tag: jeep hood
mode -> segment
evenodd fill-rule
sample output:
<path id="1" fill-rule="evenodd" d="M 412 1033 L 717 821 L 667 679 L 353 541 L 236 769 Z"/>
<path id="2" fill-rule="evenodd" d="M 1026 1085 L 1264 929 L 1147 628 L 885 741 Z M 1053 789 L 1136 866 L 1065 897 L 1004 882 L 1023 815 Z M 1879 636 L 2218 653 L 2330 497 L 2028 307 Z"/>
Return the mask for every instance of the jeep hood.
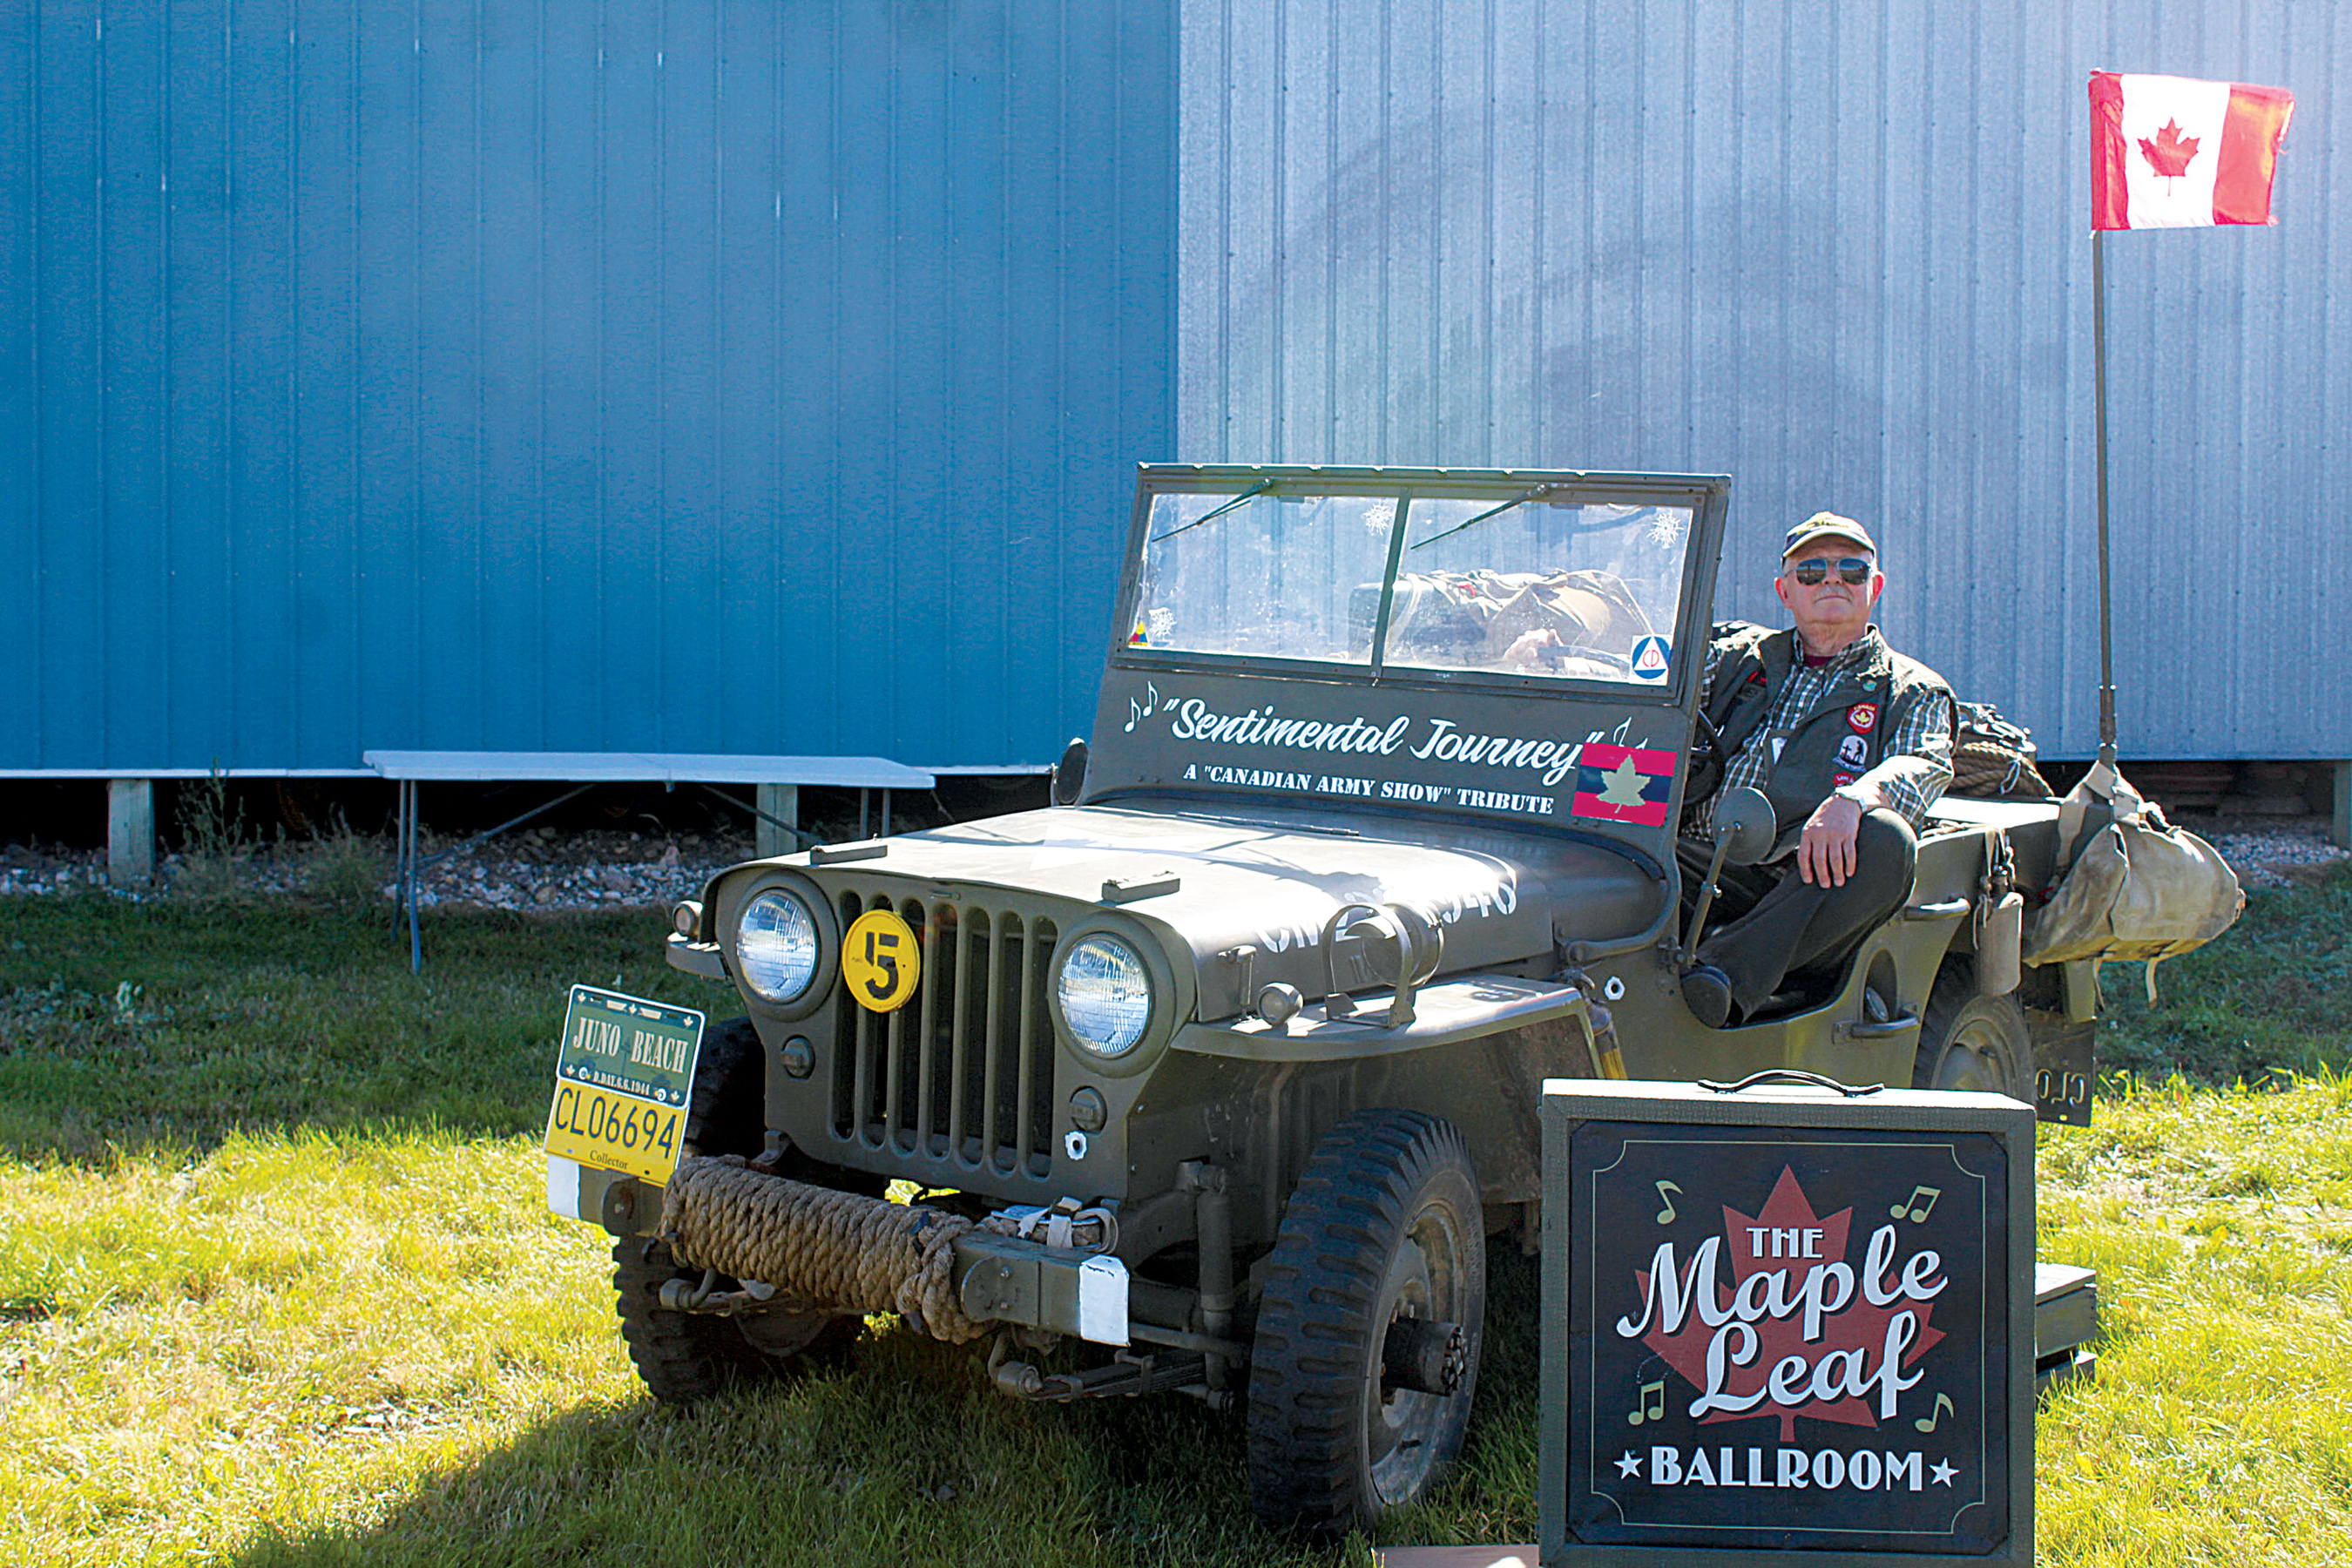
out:
<path id="1" fill-rule="evenodd" d="M 1564 837 L 1430 820 L 1352 816 L 1344 821 L 1297 810 L 1149 802 L 1045 809 L 896 837 L 880 858 L 856 861 L 859 878 L 885 875 L 973 889 L 1001 889 L 1092 904 L 1111 903 L 1165 933 L 1172 956 L 1189 949 L 1205 981 L 1213 956 L 1246 945 L 1258 949 L 1255 984 L 1286 980 L 1315 998 L 1327 989 L 1319 940 L 1332 916 L 1349 904 L 1404 904 L 1444 930 L 1444 973 L 1548 959 L 1558 940 L 1605 940 L 1638 933 L 1656 917 L 1664 886 L 1631 856 Z M 1202 1016 L 1238 1010 L 1243 999 L 1213 997 L 1203 986 Z M 824 880 L 823 856 L 811 872 Z"/>

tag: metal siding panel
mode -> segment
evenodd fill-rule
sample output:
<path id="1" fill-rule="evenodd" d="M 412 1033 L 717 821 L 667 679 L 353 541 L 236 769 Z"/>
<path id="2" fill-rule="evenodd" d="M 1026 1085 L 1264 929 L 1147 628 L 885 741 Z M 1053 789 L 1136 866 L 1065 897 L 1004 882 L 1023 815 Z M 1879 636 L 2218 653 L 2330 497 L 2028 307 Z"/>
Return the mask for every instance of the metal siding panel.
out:
<path id="1" fill-rule="evenodd" d="M 540 435 L 539 500 L 541 585 L 534 616 L 522 626 L 535 646 L 540 743 L 548 747 L 590 749 L 605 744 L 603 717 L 610 704 L 599 577 L 606 549 L 603 460 L 608 435 L 603 392 L 606 357 L 603 226 L 605 78 L 601 16 L 586 5 L 552 5 L 541 10 L 543 49 L 540 175 L 541 195 Z"/>
<path id="2" fill-rule="evenodd" d="M 890 647 L 909 649 L 953 646 L 953 574 L 938 535 L 950 514 L 950 483 L 940 434 L 952 426 L 946 323 L 951 297 L 946 147 L 952 89 L 944 11 L 909 7 L 885 11 L 885 23 L 895 19 L 887 216 L 889 228 L 892 458 L 888 489 L 876 499 L 884 553 L 874 585 Z M 905 724 L 908 714 L 945 715 L 947 659 L 890 658 L 866 678 L 883 698 L 887 717 L 876 730 L 879 753 L 897 756 L 930 738 Z"/>
<path id="3" fill-rule="evenodd" d="M 652 676 L 646 730 L 658 748 L 676 751 L 719 728 L 720 688 L 694 677 L 704 668 L 709 627 L 724 588 L 719 567 L 719 498 L 727 455 L 722 444 L 720 312 L 718 275 L 721 235 L 717 116 L 720 68 L 715 0 L 674 1 L 665 7 L 657 55 L 661 184 L 658 262 L 661 329 L 657 349 L 659 421 L 653 443 L 659 477 L 656 530 L 662 569 L 654 595 L 655 620 L 629 634 L 646 640 Z"/>
<path id="4" fill-rule="evenodd" d="M 1090 582 L 1105 582 L 1097 555 L 1081 564 L 1078 553 L 1094 529 L 1123 525 L 1125 518 L 1075 503 L 1095 489 L 1072 472 L 1073 458 L 1087 447 L 1074 427 L 1099 416 L 1069 407 L 1062 394 L 1070 354 L 1063 330 L 1063 268 L 1055 256 L 1066 233 L 1058 159 L 1035 153 L 1065 145 L 1066 46 L 1059 24 L 1064 8 L 1016 5 L 1008 13 L 1003 112 L 1005 356 L 1002 376 L 1005 426 L 1013 440 L 1006 449 L 1003 490 L 1010 502 L 1005 549 L 1024 585 L 1018 622 L 1011 627 L 1003 679 L 1013 691 L 1054 695 L 1048 705 L 1056 714 L 1072 712 L 1069 671 L 1077 656 L 1072 632 L 1101 601 L 1088 599 Z M 1098 667 L 1106 644 L 1097 637 L 1084 653 Z"/>
<path id="5" fill-rule="evenodd" d="M 0 620 L 12 628 L 7 658 L 0 663 L 0 734 L 15 735 L 28 752 L 41 750 L 45 679 L 40 481 L 40 195 L 41 101 L 37 76 L 41 43 L 36 15 L 26 8 L 0 14 L 0 210 L 9 220 L 0 224 Z"/>
<path id="6" fill-rule="evenodd" d="M 595 308 L 602 332 L 597 454 L 602 513 L 593 613 L 594 647 L 605 671 L 603 708 L 585 727 L 600 749 L 659 749 L 660 647 L 668 562 L 664 553 L 665 474 L 660 440 L 667 428 L 663 346 L 670 330 L 663 253 L 665 190 L 670 174 L 663 156 L 665 115 L 659 8 L 608 0 L 602 18 L 600 83 L 603 118 L 596 153 L 602 171 L 596 222 L 601 252 Z"/>
<path id="7" fill-rule="evenodd" d="M 471 474 L 444 468 L 447 482 L 466 484 L 465 502 L 475 538 L 477 592 L 469 665 L 447 670 L 449 698 L 472 721 L 436 731 L 463 738 L 458 746 L 539 747 L 546 742 L 545 712 L 538 696 L 549 679 L 543 607 L 549 314 L 546 289 L 548 226 L 546 32 L 539 8 L 479 5 L 474 27 L 454 0 L 435 33 L 446 68 L 467 59 L 472 76 L 467 110 L 474 208 L 457 219 L 470 226 L 476 282 L 463 341 L 449 349 L 471 358 Z"/>
<path id="8" fill-rule="evenodd" d="M 1439 262 L 1444 217 L 1439 193 L 1446 172 L 1438 128 L 1444 113 L 1443 77 L 1438 66 L 1438 14 L 1424 5 L 1395 2 L 1389 11 L 1391 34 L 1386 64 L 1389 106 L 1386 125 L 1391 250 L 1383 298 L 1363 303 L 1387 322 L 1390 377 L 1373 395 L 1387 395 L 1381 419 L 1386 435 L 1382 463 L 1403 465 L 1443 462 L 1440 340 L 1444 323 Z M 1271 342 L 1260 346 L 1268 363 L 1276 357 Z"/>
<path id="9" fill-rule="evenodd" d="M 1543 60 L 1536 0 L 1489 0 L 1490 26 L 1481 72 L 1486 83 L 1479 113 L 1496 194 L 1482 216 L 1491 262 L 1483 271 L 1491 363 L 1482 381 L 1485 440 L 1490 452 L 1538 450 L 1542 414 L 1540 340 L 1534 330 L 1549 273 L 1540 237 L 1544 218 Z M 1618 383 L 1612 374 L 1605 400 L 1614 403 Z"/>
<path id="10" fill-rule="evenodd" d="M 1005 371 L 1012 323 L 1007 297 L 1007 168 L 1016 153 L 1005 141 L 1009 34 L 1013 23 L 1004 4 L 960 6 L 949 53 L 955 65 L 942 121 L 944 145 L 963 150 L 961 157 L 942 162 L 950 174 L 940 206 L 948 267 L 940 323 L 946 353 L 946 418 L 938 433 L 945 493 L 934 524 L 947 583 L 930 625 L 907 627 L 907 646 L 949 655 L 920 659 L 947 697 L 945 729 L 929 742 L 942 754 L 974 756 L 1009 726 L 1013 696 L 1001 681 L 970 682 L 956 670 L 966 650 L 1006 646 L 1013 626 L 1008 602 L 1019 574 L 1004 545 L 1018 503 L 1001 486 L 976 492 L 956 482 L 956 476 L 1001 472 L 1009 442 Z M 1069 206 L 1081 214 L 1097 209 L 1093 192 L 1079 192 Z"/>
<path id="11" fill-rule="evenodd" d="M 359 598 L 365 551 L 361 535 L 362 363 L 373 300 L 364 299 L 361 130 L 358 120 L 359 47 L 353 7 L 317 1 L 299 7 L 291 71 L 296 144 L 290 238 L 295 249 L 294 426 L 288 516 L 292 569 L 289 656 L 286 686 L 267 694 L 284 708 L 293 749 L 306 754 L 352 754 L 357 752 Z"/>
<path id="12" fill-rule="evenodd" d="M 670 670 L 668 701 L 698 704 L 705 726 L 728 751 L 772 752 L 782 697 L 778 643 L 787 611 L 777 591 L 792 543 L 781 528 L 777 418 L 783 356 L 777 281 L 784 245 L 782 213 L 783 46 L 777 6 L 722 4 L 718 7 L 714 92 L 714 331 L 709 349 L 715 383 L 715 458 L 707 525 L 712 577 L 709 603 L 691 606 L 672 631 L 683 646 Z M 710 649 L 726 649 L 731 678 L 724 693 L 707 675 Z"/>
<path id="13" fill-rule="evenodd" d="M 896 751 L 934 763 L 1043 763 L 1089 713 L 1135 461 L 1170 456 L 1175 10 L 1166 2 L 1096 8 L 674 0 L 664 7 L 523 0 L 176 0 L 99 32 L 95 5 L 47 0 L 0 21 L 1 202 L 0 297 L 22 303 L 0 330 L 0 396 L 20 478 L 0 565 L 20 598 L 0 767 L 356 767 L 364 746 Z"/>
<path id="14" fill-rule="evenodd" d="M 843 310 L 847 198 L 850 177 L 843 139 L 842 78 L 831 67 L 844 47 L 837 5 L 783 7 L 778 110 L 780 182 L 777 204 L 781 253 L 774 289 L 781 347 L 774 457 L 778 486 L 778 551 L 772 561 L 779 614 L 772 703 L 763 714 L 778 733 L 798 737 L 787 754 L 845 750 L 840 715 L 846 704 L 845 644 L 864 616 L 849 614 L 838 584 L 848 540 L 845 462 L 832 460 L 853 423 L 845 412 L 847 379 L 862 362 Z"/>
<path id="15" fill-rule="evenodd" d="M 1643 278 L 1643 310 L 1633 344 L 1641 423 L 1640 447 L 1632 467 L 1637 469 L 1686 470 L 1694 465 L 1691 409 L 1699 366 L 1694 349 L 1696 257 L 1701 243 L 1692 171 L 1699 160 L 1701 124 L 1686 109 L 1696 18 L 1687 7 L 1642 10 L 1638 32 L 1628 47 L 1639 52 L 1622 67 L 1641 76 L 1641 111 L 1629 168 L 1642 183 L 1641 232 L 1633 262 Z M 1555 438 L 1544 461 L 1559 465 L 1574 460 Z M 1554 200 L 1570 201 L 1573 193 L 1562 192 Z"/>
<path id="16" fill-rule="evenodd" d="M 103 379 L 102 64 L 95 6 L 58 5 L 44 14 L 37 90 L 40 108 L 38 290 L 38 501 L 42 536 L 37 571 L 45 605 L 39 732 L 49 746 L 76 746 L 101 755 L 108 739 L 103 696 L 110 685 L 105 617 L 107 561 L 104 525 Z"/>
<path id="17" fill-rule="evenodd" d="M 297 161 L 294 16 L 290 0 L 281 5 L 241 6 L 228 23 L 228 79 L 227 400 L 225 552 L 230 563 L 226 611 L 230 630 L 228 684 L 215 743 L 199 755 L 196 765 L 305 756 L 295 737 L 290 671 L 296 662 L 296 573 L 292 504 L 298 420 L 295 186 Z M 110 757 L 101 742 L 82 757 L 58 752 L 49 765 L 106 761 L 136 765 L 144 749 L 127 742 Z"/>
<path id="18" fill-rule="evenodd" d="M 838 247 L 834 284 L 839 345 L 835 363 L 840 444 L 838 516 L 845 521 L 838 551 L 840 591 L 861 606 L 856 622 L 890 621 L 893 611 L 883 600 L 892 578 L 891 516 L 897 479 L 895 297 L 898 283 L 893 242 L 897 57 L 887 16 L 867 0 L 835 0 L 838 58 L 869 61 L 869 69 L 839 73 L 835 89 Z M 889 743 L 892 657 L 866 668 L 845 658 L 832 744 L 848 753 L 887 754 Z"/>
<path id="19" fill-rule="evenodd" d="M 1224 219 L 1227 239 L 1228 346 L 1238 363 L 1226 392 L 1224 450 L 1236 461 L 1287 461 L 1296 458 L 1282 446 L 1278 412 L 1283 367 L 1288 353 L 1283 310 L 1289 292 L 1281 233 L 1283 168 L 1279 158 L 1251 159 L 1227 153 L 1235 167 L 1249 177 L 1234 176 Z M 1270 25 L 1262 36 L 1237 48 L 1229 35 L 1220 68 L 1228 83 L 1223 138 L 1229 150 L 1274 147 L 1280 134 L 1279 33 Z"/>
<path id="20" fill-rule="evenodd" d="M 318 510 L 348 504 L 348 538 L 317 584 L 318 642 L 352 650 L 348 707 L 306 714 L 312 742 L 324 752 L 352 754 L 380 742 L 364 737 L 420 731 L 418 688 L 423 664 L 419 482 L 422 303 L 417 37 L 407 7 L 355 5 L 335 47 L 349 49 L 348 122 L 335 126 L 351 146 L 348 198 L 339 194 L 326 223 L 340 229 L 347 201 L 351 265 L 348 297 L 337 300 L 322 325 L 338 331 L 348 317 L 352 339 L 329 378 L 338 401 L 328 426 L 342 435 L 338 488 Z M 436 555 L 436 574 L 456 564 Z M 336 88 L 321 80 L 320 97 L 333 96 Z M 339 405 L 347 383 L 349 410 Z"/>
<path id="21" fill-rule="evenodd" d="M 1125 376 L 1102 332 L 1115 321 L 1116 300 L 1076 286 L 1084 278 L 1120 279 L 1130 262 L 1127 246 L 1131 225 L 1143 228 L 1137 260 L 1166 254 L 1164 233 L 1128 207 L 1118 180 L 1122 160 L 1084 165 L 1069 154 L 1078 147 L 1118 145 L 1121 99 L 1114 89 L 1126 58 L 1113 28 L 1072 26 L 1066 10 L 1055 13 L 1061 62 L 1059 157 L 1061 213 L 1055 336 L 1063 346 L 1057 403 L 1076 413 L 1055 443 L 1068 477 L 1058 485 L 1064 515 L 1075 524 L 1064 537 L 1054 616 L 1045 636 L 1061 653 L 1052 689 L 1058 710 L 1090 713 L 1108 637 L 1109 603 L 1126 540 L 1127 507 L 1090 507 L 1083 498 L 1123 489 L 1132 499 L 1134 466 L 1108 439 Z M 1088 222 L 1081 214 L 1115 213 L 1114 223 Z"/>
<path id="22" fill-rule="evenodd" d="M 102 528 L 107 572 L 100 614 L 110 652 L 101 695 L 110 723 L 130 733 L 161 733 L 167 724 L 173 675 L 164 636 L 168 622 L 165 487 L 160 459 L 166 435 L 165 343 L 169 329 L 162 184 L 165 54 L 163 18 L 149 11 L 129 11 L 115 16 L 100 41 L 100 225 L 102 282 L 98 459 L 104 468 Z"/>
<path id="23" fill-rule="evenodd" d="M 158 557 L 168 574 L 167 612 L 155 631 L 171 681 L 171 700 L 161 737 L 163 750 L 185 757 L 215 754 L 232 679 L 227 477 L 232 406 L 229 385 L 230 40 L 212 5 L 183 4 L 170 8 L 165 58 L 163 243 L 169 331 L 165 339 L 164 437 L 157 454 L 163 469 L 165 526 Z"/>
<path id="24" fill-rule="evenodd" d="M 471 0 L 417 0 L 410 45 L 414 73 L 413 264 L 416 287 L 415 365 L 416 445 L 411 464 L 415 648 L 412 692 L 395 695 L 416 733 L 429 724 L 468 747 L 488 747 L 480 673 L 488 643 L 484 624 L 484 411 L 482 362 L 486 211 L 481 163 L 484 61 Z M 397 731 L 390 712 L 374 710 L 367 734 Z"/>
<path id="25" fill-rule="evenodd" d="M 1279 387 L 1327 386 L 1318 441 L 1307 442 L 1293 398 L 1285 458 L 1725 468 L 1737 482 L 1717 612 L 1776 618 L 1768 563 L 1789 520 L 1828 504 L 1882 523 L 1896 592 L 1885 618 L 1897 641 L 2035 727 L 2050 754 L 2084 756 L 2096 740 L 2084 74 L 2094 68 L 2149 69 L 2290 86 L 2299 110 L 2279 173 L 2279 229 L 2118 235 L 2108 243 L 2116 627 L 2125 747 L 2138 755 L 2352 755 L 2352 673 L 2325 646 L 2352 571 L 2340 438 L 2349 403 L 2336 193 L 2352 194 L 2352 137 L 2337 135 L 2334 69 L 2352 32 L 2347 9 L 2200 0 L 2057 10 L 2010 0 L 1934 7 L 1801 7 L 1772 0 L 1453 5 L 1411 0 L 1357 9 L 1346 45 L 1306 50 L 1329 29 L 1325 0 L 1205 0 L 1185 6 L 1181 225 L 1189 237 L 1179 283 L 1183 457 L 1247 461 Z M 2223 668 L 2193 683 L 2169 679 L 2189 607 L 2221 617 Z M 2302 569 L 2284 592 L 2252 574 L 2282 542 Z M 1339 168 L 1381 171 L 1348 181 L 1346 223 L 1330 221 Z M 1227 266 L 1252 287 L 1212 288 L 1206 273 Z M 1349 323 L 1387 326 L 1351 354 Z M 1350 256 L 1363 236 L 1381 237 L 1378 265 Z M 1384 118 L 1360 101 L 1378 70 Z"/>

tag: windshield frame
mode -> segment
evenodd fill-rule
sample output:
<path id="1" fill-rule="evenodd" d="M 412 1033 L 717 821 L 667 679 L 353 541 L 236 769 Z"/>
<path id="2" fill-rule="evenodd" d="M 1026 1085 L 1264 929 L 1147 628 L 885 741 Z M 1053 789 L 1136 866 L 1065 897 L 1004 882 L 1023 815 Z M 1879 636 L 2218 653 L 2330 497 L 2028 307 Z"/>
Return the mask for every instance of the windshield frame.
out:
<path id="1" fill-rule="evenodd" d="M 1712 616 L 1712 591 L 1730 485 L 1727 476 L 1433 468 L 1144 465 L 1139 469 L 1139 484 L 1108 659 L 1114 669 L 1210 672 L 1352 685 L 1442 689 L 1464 688 L 1534 697 L 1571 696 L 1668 708 L 1684 706 L 1700 673 L 1705 639 Z M 1391 613 L 1414 504 L 1427 499 L 1486 502 L 1495 515 L 1520 502 L 1684 508 L 1690 513 L 1673 642 L 1673 668 L 1666 681 L 1654 684 L 1561 675 L 1384 662 Z M 1136 625 L 1144 595 L 1144 563 L 1155 499 L 1167 494 L 1215 495 L 1230 502 L 1255 496 L 1356 495 L 1396 502 L 1370 651 L 1363 662 L 1130 646 L 1123 629 Z"/>

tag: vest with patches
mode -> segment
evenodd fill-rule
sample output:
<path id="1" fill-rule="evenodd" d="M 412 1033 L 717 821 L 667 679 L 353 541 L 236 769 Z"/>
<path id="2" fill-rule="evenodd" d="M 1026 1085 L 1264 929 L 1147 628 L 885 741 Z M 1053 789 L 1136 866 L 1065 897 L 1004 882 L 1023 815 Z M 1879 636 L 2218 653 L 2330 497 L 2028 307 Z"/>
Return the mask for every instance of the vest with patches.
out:
<path id="1" fill-rule="evenodd" d="M 1780 833 L 1800 826 L 1836 787 L 1866 773 L 1884 758 L 1886 735 L 1900 729 L 1920 701 L 1951 698 L 1948 687 L 1932 669 L 1889 648 L 1874 628 L 1864 634 L 1864 658 L 1837 675 L 1790 735 L 1758 783 L 1772 805 Z M 1726 763 L 1748 746 L 1770 744 L 1763 723 L 1800 658 L 1795 629 L 1772 630 L 1743 622 L 1716 627 L 1715 641 L 1723 651 L 1705 705 L 1707 717 L 1721 732 Z"/>

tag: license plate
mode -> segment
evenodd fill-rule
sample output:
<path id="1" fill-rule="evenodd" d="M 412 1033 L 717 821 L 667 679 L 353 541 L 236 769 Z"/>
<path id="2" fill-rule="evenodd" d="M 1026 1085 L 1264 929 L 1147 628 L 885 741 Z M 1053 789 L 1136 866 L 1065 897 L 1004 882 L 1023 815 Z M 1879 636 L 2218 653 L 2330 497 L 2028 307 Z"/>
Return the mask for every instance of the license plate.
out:
<path id="1" fill-rule="evenodd" d="M 595 1168 L 627 1174 L 656 1185 L 666 1184 L 678 1161 L 705 1015 L 698 1011 L 583 985 L 572 987 L 558 1057 L 555 1088 L 545 1140 L 546 1152 Z"/>

